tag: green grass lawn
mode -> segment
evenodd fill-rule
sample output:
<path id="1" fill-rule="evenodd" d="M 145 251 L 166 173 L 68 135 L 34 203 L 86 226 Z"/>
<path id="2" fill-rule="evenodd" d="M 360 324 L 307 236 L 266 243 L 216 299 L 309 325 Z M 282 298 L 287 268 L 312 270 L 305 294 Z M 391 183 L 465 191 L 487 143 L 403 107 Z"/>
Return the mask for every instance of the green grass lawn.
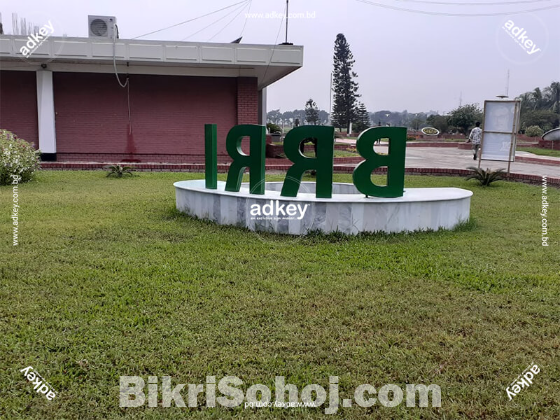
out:
<path id="1" fill-rule="evenodd" d="M 108 179 L 103 172 L 40 172 L 36 181 L 20 186 L 20 245 L 12 246 L 11 187 L 0 187 L 0 419 L 227 418 L 468 419 L 560 419 L 560 259 L 558 249 L 560 219 L 559 190 L 549 189 L 550 247 L 541 247 L 540 187 L 502 181 L 486 189 L 453 177 L 406 177 L 406 187 L 454 186 L 473 190 L 471 222 L 459 230 L 393 235 L 369 235 L 354 237 L 316 235 L 301 239 L 253 232 L 192 219 L 176 212 L 173 182 L 204 176 L 184 173 L 142 173 L 130 179 Z M 339 376 L 340 398 L 351 398 L 357 385 L 370 384 L 378 389 L 385 384 L 438 384 L 442 391 L 442 408 L 407 408 L 404 402 L 397 407 L 341 408 L 335 416 L 325 416 L 324 407 L 283 409 L 205 408 L 119 408 L 119 379 L 121 375 L 172 376 L 173 385 L 205 383 L 205 376 L 238 376 L 247 386 L 260 383 L 272 389 L 275 376 L 283 376 L 300 390 L 309 383 L 328 387 L 329 376 Z M 505 388 L 533 361 L 542 369 L 531 385 L 509 402 Z M 19 370 L 31 365 L 58 391 L 53 402 L 36 393 Z M 335 181 L 350 182 L 351 176 L 335 175 Z"/>
<path id="2" fill-rule="evenodd" d="M 532 153 L 538 155 L 556 157 L 560 157 L 560 150 L 553 150 L 535 147 L 519 147 L 515 150 L 519 151 L 523 151 Z"/>

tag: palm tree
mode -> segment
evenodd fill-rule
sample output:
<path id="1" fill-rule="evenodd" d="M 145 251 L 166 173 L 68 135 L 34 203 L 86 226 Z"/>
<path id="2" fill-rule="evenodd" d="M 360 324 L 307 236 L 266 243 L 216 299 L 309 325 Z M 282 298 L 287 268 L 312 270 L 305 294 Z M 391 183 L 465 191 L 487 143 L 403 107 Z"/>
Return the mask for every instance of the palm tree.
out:
<path id="1" fill-rule="evenodd" d="M 527 92 L 518 96 L 516 99 L 518 99 L 521 101 L 520 105 L 520 109 L 522 113 L 526 111 L 528 111 L 534 108 L 532 94 L 531 92 Z"/>
<path id="2" fill-rule="evenodd" d="M 537 86 L 531 94 L 533 103 L 533 109 L 535 110 L 539 110 L 543 108 L 544 101 L 543 100 L 543 96 L 541 90 Z"/>
<path id="3" fill-rule="evenodd" d="M 544 89 L 544 94 L 546 102 L 549 108 L 554 112 L 560 114 L 560 82 L 552 82 L 549 86 Z"/>

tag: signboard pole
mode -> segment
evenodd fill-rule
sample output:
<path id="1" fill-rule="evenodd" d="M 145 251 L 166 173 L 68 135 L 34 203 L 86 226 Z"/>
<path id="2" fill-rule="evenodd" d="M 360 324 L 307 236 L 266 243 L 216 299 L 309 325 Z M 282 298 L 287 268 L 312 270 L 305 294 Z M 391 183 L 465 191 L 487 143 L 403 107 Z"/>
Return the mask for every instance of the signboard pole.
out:
<path id="1" fill-rule="evenodd" d="M 481 141 L 478 156 L 478 169 L 480 169 L 482 157 L 483 144 L 484 144 L 485 129 L 483 129 L 481 137 Z M 485 117 L 486 113 L 486 106 L 487 102 L 485 100 L 484 105 L 483 114 Z"/>
<path id="2" fill-rule="evenodd" d="M 520 105 L 520 101 L 515 101 L 514 116 L 513 126 L 512 131 L 513 132 L 512 139 L 510 146 L 509 160 L 508 163 L 507 174 L 509 177 L 511 161 L 515 159 L 516 145 L 517 134 L 519 129 Z"/>
<path id="3" fill-rule="evenodd" d="M 480 146 L 478 154 L 478 168 L 480 169 L 482 157 L 482 150 L 484 139 L 484 131 L 482 134 Z"/>

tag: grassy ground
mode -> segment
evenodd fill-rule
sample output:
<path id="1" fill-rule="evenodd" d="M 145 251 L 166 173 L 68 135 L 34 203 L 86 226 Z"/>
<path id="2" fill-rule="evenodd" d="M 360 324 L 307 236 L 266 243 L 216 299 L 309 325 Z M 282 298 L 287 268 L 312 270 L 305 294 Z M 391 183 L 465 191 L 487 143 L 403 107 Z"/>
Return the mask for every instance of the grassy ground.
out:
<path id="1" fill-rule="evenodd" d="M 69 419 L 162 418 L 325 418 L 324 408 L 257 409 L 193 408 L 119 408 L 119 375 L 171 376 L 174 383 L 204 383 L 206 376 L 238 376 L 247 385 L 261 383 L 273 388 L 274 376 L 283 376 L 300 390 L 309 383 L 328 387 L 329 376 L 339 376 L 340 398 L 352 398 L 355 386 L 416 383 L 440 385 L 442 392 L 442 408 L 372 407 L 341 408 L 333 418 L 414 419 L 560 419 L 560 355 L 559 191 L 549 189 L 550 247 L 541 247 L 540 187 L 502 181 L 486 189 L 454 177 L 407 177 L 406 186 L 454 186 L 473 190 L 471 223 L 457 231 L 352 237 L 316 236 L 300 239 L 255 233 L 187 218 L 174 210 L 174 181 L 202 177 L 198 174 L 170 173 L 142 173 L 131 179 L 107 179 L 102 172 L 41 172 L 36 182 L 20 186 L 20 246 L 11 246 L 11 188 L 0 187 L 0 418 Z M 53 402 L 36 393 L 19 370 L 31 364 L 58 392 Z M 533 361 L 542 369 L 531 385 L 509 402 L 505 388 Z M 351 176 L 335 176 L 335 180 L 349 182 Z"/>
<path id="2" fill-rule="evenodd" d="M 519 151 L 523 151 L 532 153 L 538 155 L 556 157 L 560 157 L 560 150 L 553 150 L 535 147 L 519 147 L 515 150 Z"/>

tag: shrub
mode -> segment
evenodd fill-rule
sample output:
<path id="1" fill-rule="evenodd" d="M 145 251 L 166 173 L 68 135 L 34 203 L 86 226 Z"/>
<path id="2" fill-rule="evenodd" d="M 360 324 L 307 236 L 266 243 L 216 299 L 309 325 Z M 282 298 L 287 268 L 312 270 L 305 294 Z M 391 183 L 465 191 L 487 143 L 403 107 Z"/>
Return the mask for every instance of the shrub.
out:
<path id="1" fill-rule="evenodd" d="M 545 133 L 544 132 L 539 126 L 534 125 L 529 127 L 528 127 L 525 132 L 526 135 L 530 137 L 543 137 L 541 136 Z"/>
<path id="2" fill-rule="evenodd" d="M 136 170 L 135 169 L 129 166 L 115 165 L 111 165 L 104 168 L 110 172 L 107 173 L 107 177 L 109 177 L 114 176 L 118 178 L 122 178 L 124 175 L 128 175 L 133 176 L 132 172 Z"/>
<path id="3" fill-rule="evenodd" d="M 414 136 L 407 135 L 407 136 L 406 140 L 408 141 L 412 141 L 416 140 L 416 137 Z"/>
<path id="4" fill-rule="evenodd" d="M 5 185 L 12 184 L 14 177 L 19 176 L 18 182 L 20 183 L 29 181 L 33 177 L 34 173 L 39 167 L 39 159 L 40 151 L 33 148 L 31 144 L 22 139 L 19 139 L 16 135 L 9 131 L 0 129 L 0 185 Z"/>
<path id="5" fill-rule="evenodd" d="M 277 124 L 271 123 L 267 123 L 266 126 L 267 130 L 271 133 L 281 133 L 282 130 L 281 129 Z"/>
<path id="6" fill-rule="evenodd" d="M 495 171 L 492 171 L 489 169 L 484 170 L 484 169 L 471 166 L 471 167 L 466 168 L 472 171 L 472 173 L 466 177 L 466 180 L 474 179 L 478 181 L 481 186 L 489 186 L 492 182 L 497 181 L 503 179 L 502 176 L 504 173 L 505 169 L 499 169 Z"/>

